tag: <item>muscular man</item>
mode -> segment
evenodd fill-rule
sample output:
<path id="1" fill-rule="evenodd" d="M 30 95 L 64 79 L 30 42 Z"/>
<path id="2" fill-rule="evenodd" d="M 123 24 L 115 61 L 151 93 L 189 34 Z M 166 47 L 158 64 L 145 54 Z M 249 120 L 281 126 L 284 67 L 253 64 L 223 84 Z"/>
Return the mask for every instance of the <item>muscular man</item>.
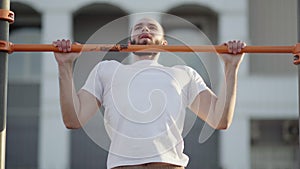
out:
<path id="1" fill-rule="evenodd" d="M 59 68 L 60 100 L 63 119 L 65 126 L 70 129 L 76 129 L 82 127 L 98 110 L 100 106 L 104 106 L 105 110 L 104 114 L 105 126 L 111 141 L 107 164 L 107 169 L 151 169 L 180 169 L 187 166 L 189 158 L 183 152 L 183 143 L 182 132 L 186 106 L 190 108 L 197 116 L 216 129 L 226 129 L 230 126 L 234 113 L 236 98 L 237 77 L 238 69 L 243 57 L 239 52 L 245 47 L 245 43 L 240 41 L 229 41 L 223 45 L 227 45 L 229 54 L 219 54 L 224 63 L 225 80 L 220 94 L 216 96 L 206 85 L 200 75 L 190 67 L 181 65 L 170 67 L 165 67 L 157 62 L 160 53 L 135 53 L 135 62 L 130 65 L 124 65 L 116 61 L 103 61 L 97 64 L 91 72 L 84 86 L 77 92 L 75 91 L 72 70 L 75 59 L 79 57 L 80 53 L 71 53 L 71 42 L 67 40 L 59 40 L 52 43 L 62 52 L 54 54 Z M 162 26 L 155 20 L 148 18 L 141 18 L 132 28 L 129 43 L 139 45 L 167 45 Z"/>

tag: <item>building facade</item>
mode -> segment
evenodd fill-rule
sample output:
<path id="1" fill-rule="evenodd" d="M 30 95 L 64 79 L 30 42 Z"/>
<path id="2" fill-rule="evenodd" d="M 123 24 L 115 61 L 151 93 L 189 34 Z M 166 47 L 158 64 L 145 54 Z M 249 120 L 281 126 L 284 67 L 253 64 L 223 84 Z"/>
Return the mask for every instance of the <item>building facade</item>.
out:
<path id="1" fill-rule="evenodd" d="M 170 44 L 174 43 L 195 45 L 204 44 L 217 44 L 234 39 L 240 39 L 251 45 L 294 45 L 297 41 L 296 21 L 297 17 L 296 0 L 239 0 L 190 0 L 186 1 L 174 0 L 168 0 L 164 1 L 154 0 L 148 2 L 130 0 L 126 1 L 116 0 L 76 0 L 72 1 L 46 0 L 41 1 L 31 0 L 11 0 L 11 9 L 16 13 L 16 22 L 11 26 L 10 39 L 13 43 L 51 43 L 55 40 L 64 38 L 84 43 L 111 43 L 120 42 L 125 43 L 130 27 L 143 13 L 160 21 L 164 27 Z M 214 169 L 250 169 L 299 168 L 299 164 L 297 136 L 298 132 L 297 127 L 297 69 L 292 63 L 292 56 L 272 54 L 265 55 L 259 54 L 247 54 L 240 68 L 236 112 L 232 125 L 227 131 L 214 132 L 210 138 L 204 142 L 199 143 L 199 134 L 205 124 L 197 118 L 186 134 L 186 152 L 190 157 L 189 169 L 207 168 Z M 68 130 L 64 127 L 61 116 L 59 102 L 58 73 L 57 65 L 52 53 L 14 53 L 9 58 L 8 122 L 6 163 L 8 169 L 27 168 L 49 169 L 104 168 L 106 164 L 106 158 L 107 152 L 102 148 L 108 145 L 97 145 L 97 138 L 93 138 L 91 127 L 98 122 L 93 122 L 85 129 L 73 131 Z M 204 78 L 211 88 L 217 92 L 222 74 L 222 69 L 216 57 L 207 57 L 203 54 L 196 55 L 178 54 L 179 60 L 197 70 Z M 113 59 L 128 63 L 132 62 L 127 54 L 108 54 L 100 57 L 86 56 L 74 68 L 76 88 L 80 88 L 92 66 L 100 60 L 107 59 Z M 173 60 L 163 54 L 161 61 L 167 64 Z M 198 36 L 200 29 L 206 37 Z M 187 120 L 196 118 L 191 115 Z M 192 27 L 186 27 L 190 22 Z M 96 128 L 96 133 L 102 128 Z"/>

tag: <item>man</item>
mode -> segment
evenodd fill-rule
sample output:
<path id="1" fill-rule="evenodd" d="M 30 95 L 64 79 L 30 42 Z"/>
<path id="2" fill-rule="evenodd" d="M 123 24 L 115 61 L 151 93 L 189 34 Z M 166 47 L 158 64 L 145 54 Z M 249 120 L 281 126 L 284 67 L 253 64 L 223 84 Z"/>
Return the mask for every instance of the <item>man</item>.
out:
<path id="1" fill-rule="evenodd" d="M 183 152 L 183 139 L 181 135 L 186 107 L 188 107 L 200 118 L 216 129 L 227 129 L 230 125 L 233 117 L 236 98 L 237 77 L 238 69 L 243 57 L 239 52 L 245 47 L 245 43 L 238 41 L 230 41 L 224 44 L 228 46 L 228 54 L 220 54 L 224 62 L 225 81 L 221 92 L 218 97 L 207 87 L 198 73 L 188 66 L 165 67 L 156 62 L 160 53 L 134 52 L 136 62 L 130 65 L 124 65 L 116 61 L 102 61 L 95 66 L 82 89 L 76 92 L 74 86 L 72 70 L 74 61 L 80 54 L 71 52 L 71 42 L 66 40 L 52 42 L 62 53 L 54 53 L 59 69 L 60 98 L 62 114 L 65 126 L 70 129 L 76 129 L 82 127 L 98 110 L 100 106 L 104 106 L 105 110 L 104 116 L 105 126 L 111 141 L 107 164 L 108 169 L 183 169 L 188 164 L 188 158 Z M 130 44 L 143 45 L 167 45 L 162 26 L 155 20 L 148 18 L 141 18 L 132 29 L 130 39 Z"/>

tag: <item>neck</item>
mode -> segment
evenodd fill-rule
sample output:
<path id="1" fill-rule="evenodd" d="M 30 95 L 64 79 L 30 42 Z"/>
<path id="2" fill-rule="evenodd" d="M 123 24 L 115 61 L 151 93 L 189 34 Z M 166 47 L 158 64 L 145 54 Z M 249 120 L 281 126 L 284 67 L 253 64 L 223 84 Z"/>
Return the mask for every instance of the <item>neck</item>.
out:
<path id="1" fill-rule="evenodd" d="M 144 60 L 152 60 L 157 61 L 159 56 L 159 53 L 157 53 L 155 54 L 146 55 L 140 56 L 134 55 L 134 59 L 135 61 Z"/>

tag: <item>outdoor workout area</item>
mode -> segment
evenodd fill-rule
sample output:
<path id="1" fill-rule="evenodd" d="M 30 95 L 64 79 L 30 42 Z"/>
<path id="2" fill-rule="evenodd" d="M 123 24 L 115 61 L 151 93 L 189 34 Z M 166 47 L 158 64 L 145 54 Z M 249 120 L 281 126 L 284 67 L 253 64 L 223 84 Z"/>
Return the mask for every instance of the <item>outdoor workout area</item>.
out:
<path id="1" fill-rule="evenodd" d="M 37 165 L 37 168 L 46 169 L 51 168 L 52 163 L 55 169 L 61 167 L 74 168 L 79 160 L 77 159 L 86 160 L 74 156 L 81 151 L 75 147 L 80 145 L 82 140 L 79 139 L 69 144 L 70 140 L 85 132 L 88 138 L 89 136 L 99 149 L 103 149 L 111 153 L 106 167 L 117 168 L 123 168 L 123 167 L 135 169 L 151 168 L 172 169 L 190 168 L 194 169 L 197 161 L 202 160 L 195 158 L 197 154 L 196 149 L 185 144 L 189 158 L 190 164 L 186 166 L 187 160 L 183 157 L 181 153 L 177 154 L 178 160 L 170 159 L 165 156 L 161 156 L 161 161 L 157 160 L 155 153 L 168 152 L 169 150 L 179 145 L 180 140 L 187 138 L 204 145 L 207 140 L 214 140 L 214 142 L 209 142 L 209 148 L 205 148 L 201 149 L 201 158 L 207 159 L 212 157 L 202 157 L 204 152 L 209 150 L 213 147 L 214 152 L 213 159 L 217 160 L 216 164 L 207 164 L 207 166 L 216 167 L 221 165 L 229 167 L 232 166 L 238 167 L 239 165 L 235 165 L 228 162 L 233 159 L 238 155 L 226 156 L 227 150 L 238 151 L 231 148 L 226 148 L 225 144 L 232 141 L 239 142 L 239 140 L 246 140 L 245 143 L 249 148 L 247 151 L 242 151 L 239 156 L 243 156 L 243 152 L 249 153 L 246 158 L 240 159 L 252 159 L 249 161 L 242 161 L 240 165 L 247 163 L 247 169 L 256 167 L 255 158 L 258 159 L 259 151 L 260 146 L 264 146 L 267 142 L 268 138 L 262 136 L 270 130 L 278 129 L 283 138 L 282 139 L 288 143 L 294 144 L 294 155 L 287 155 L 292 159 L 297 158 L 293 160 L 295 164 L 287 165 L 282 164 L 282 166 L 291 166 L 295 167 L 300 166 L 299 153 L 299 142 L 300 110 L 299 106 L 300 94 L 300 83 L 299 79 L 300 71 L 299 67 L 300 61 L 300 43 L 286 45 L 286 43 L 280 44 L 281 39 L 278 39 L 278 42 L 270 45 L 252 45 L 246 44 L 248 39 L 244 43 L 243 39 L 225 41 L 224 43 L 217 45 L 217 37 L 212 36 L 214 38 L 211 43 L 206 36 L 203 40 L 195 43 L 186 42 L 175 35 L 181 34 L 185 37 L 185 34 L 175 29 L 177 23 L 185 23 L 184 19 L 179 19 L 172 14 L 181 15 L 183 10 L 177 13 L 171 10 L 168 14 L 146 13 L 145 16 L 156 17 L 160 14 L 160 18 L 151 19 L 139 16 L 138 14 L 119 17 L 112 23 L 105 25 L 103 29 L 107 31 L 110 30 L 115 31 L 113 26 L 123 24 L 128 21 L 129 28 L 122 33 L 128 31 L 130 35 L 121 35 L 119 39 L 115 40 L 117 42 L 106 40 L 96 40 L 104 34 L 103 30 L 98 31 L 92 35 L 89 39 L 85 39 L 84 43 L 73 43 L 62 37 L 53 37 L 53 43 L 34 43 L 30 40 L 26 44 L 26 39 L 22 39 L 24 43 L 15 43 L 10 36 L 10 28 L 18 17 L 10 8 L 11 0 L 0 0 L 0 132 L 0 151 L 0 169 L 6 169 L 5 163 L 7 154 L 14 154 L 7 151 L 7 137 L 9 130 L 7 130 L 8 123 L 7 119 L 8 113 L 7 109 L 8 101 L 8 91 L 9 59 L 11 55 L 19 53 L 28 53 L 32 54 L 41 53 L 48 53 L 44 55 L 51 60 L 56 61 L 52 66 L 57 63 L 58 70 L 57 78 L 52 74 L 50 78 L 56 78 L 60 80 L 55 85 L 59 84 L 59 88 L 53 88 L 57 90 L 43 89 L 51 93 L 58 93 L 57 98 L 50 98 L 56 100 L 60 99 L 61 112 L 55 112 L 64 120 L 57 120 L 58 118 L 50 117 L 52 121 L 45 120 L 49 115 L 44 115 L 43 119 L 38 123 L 48 123 L 45 127 L 39 137 L 44 141 L 38 144 L 42 145 L 51 142 L 51 138 L 55 137 L 55 140 L 60 140 L 59 136 L 63 141 L 62 145 L 60 141 L 55 141 L 59 147 L 63 147 L 62 151 L 63 157 L 61 160 L 57 159 L 51 160 L 51 156 L 53 156 L 53 152 L 58 151 L 59 148 L 51 150 L 43 147 L 41 150 L 36 150 L 35 157 L 39 152 L 39 162 L 31 162 Z M 243 56 L 247 63 L 251 58 L 264 57 L 273 54 L 277 55 L 269 64 L 275 63 L 277 58 L 289 60 L 291 65 L 298 68 L 298 88 L 293 89 L 294 93 L 297 93 L 298 98 L 288 98 L 298 103 L 298 121 L 296 122 L 290 117 L 281 116 L 279 111 L 275 112 L 277 119 L 269 119 L 267 115 L 255 116 L 247 115 L 247 122 L 244 123 L 234 122 L 239 120 L 240 115 L 233 115 L 233 112 L 241 113 L 247 109 L 240 108 L 239 103 L 246 105 L 245 102 L 239 102 L 239 93 L 242 90 L 237 90 L 237 77 L 237 73 L 240 63 L 243 64 Z M 150 136 L 146 135 L 147 132 L 152 133 L 151 127 L 145 126 L 161 118 L 164 113 L 177 111 L 177 109 L 182 109 L 182 107 L 187 107 L 191 109 L 191 112 L 195 112 L 196 116 L 186 116 L 176 115 L 175 121 L 166 129 L 168 134 L 154 141 L 150 139 Z M 163 69 L 161 65 L 157 65 L 151 62 L 150 66 L 146 64 L 145 60 L 150 61 L 155 60 L 161 53 L 162 63 L 170 63 L 173 57 L 176 63 L 183 63 L 186 67 L 178 69 L 179 73 L 182 69 L 195 76 L 195 84 L 197 89 L 191 90 L 190 83 L 180 82 L 187 77 L 178 74 L 176 66 L 172 67 L 171 74 L 168 69 Z M 152 79 L 154 77 L 162 77 L 173 79 L 171 84 L 178 83 L 179 85 L 174 87 L 182 92 L 184 96 L 180 96 L 179 102 L 173 101 L 178 96 L 169 95 L 169 90 L 159 86 L 162 84 L 155 82 L 162 79 Z M 58 124 L 69 129 L 74 129 L 83 128 L 71 134 L 66 134 L 66 132 L 57 132 L 57 137 L 55 131 L 50 125 Z M 89 10 L 94 9 L 92 5 L 82 9 L 82 14 L 78 14 L 78 18 L 73 21 L 77 27 L 77 33 L 80 32 L 79 18 L 85 18 L 90 15 L 85 13 Z M 148 90 L 140 86 L 134 86 L 139 89 L 138 95 L 132 94 L 131 87 L 135 85 L 134 83 L 143 84 L 148 80 L 150 84 L 154 84 L 154 87 Z M 120 117 L 124 117 L 126 122 L 119 120 L 114 123 L 112 119 L 116 119 L 116 116 L 110 116 L 104 113 L 116 113 L 110 109 L 116 109 L 116 112 L 123 112 L 123 110 L 129 110 L 129 115 L 120 113 Z M 239 137 L 234 134 L 226 137 L 226 132 L 239 130 L 240 126 L 242 131 L 249 130 L 250 134 L 242 139 L 243 135 Z M 147 146 L 149 141 L 149 146 L 154 144 L 158 150 L 153 152 L 149 147 L 150 153 L 138 150 L 145 144 Z M 195 70 L 189 68 L 198 63 L 187 58 L 193 54 L 197 58 L 201 58 L 198 64 L 203 67 Z M 151 106 L 147 109 L 135 105 L 144 99 L 145 100 L 149 99 Z M 98 124 L 92 120 L 99 118 L 104 119 L 103 129 L 90 127 Z M 134 68 L 125 66 L 130 64 L 137 65 L 138 69 L 129 75 L 125 72 L 129 69 L 131 70 Z M 226 114 L 214 117 L 210 121 L 211 114 L 218 113 L 210 109 L 219 110 Z M 202 97 L 203 91 L 219 91 L 215 88 L 222 88 L 216 95 L 212 92 Z M 106 164 L 106 153 L 99 153 L 102 163 Z M 139 80 L 147 70 L 151 73 L 146 75 L 152 78 Z M 69 62 L 62 59 L 68 57 L 72 67 L 68 70 L 65 65 Z M 198 96 L 190 96 L 190 93 L 185 96 L 186 84 L 188 89 L 187 93 L 197 92 Z M 188 125 L 186 130 L 182 124 L 184 120 L 177 122 L 178 118 L 183 118 Z M 214 133 L 216 129 L 221 130 L 226 129 L 221 135 Z M 126 120 L 131 121 L 128 131 L 124 129 L 127 122 Z M 298 30 L 298 40 L 300 39 L 299 18 L 297 18 Z M 104 140 L 109 138 L 119 140 L 111 145 L 111 141 Z M 200 99 L 199 103 L 208 104 L 208 106 L 199 106 L 195 100 Z M 140 124 L 143 131 L 137 131 L 139 127 L 135 128 L 135 123 Z M 123 83 L 125 85 L 115 90 L 115 85 Z M 281 91 L 277 96 L 278 91 L 274 91 L 276 97 L 287 97 L 280 95 Z M 104 131 L 104 126 L 108 133 L 102 136 L 106 138 L 100 138 Z M 124 132 L 130 135 L 130 139 L 124 138 Z M 272 103 L 266 103 L 272 110 L 272 106 L 277 107 Z M 82 40 L 80 33 L 73 37 L 77 36 L 77 40 Z M 111 82 L 107 84 L 100 80 L 102 78 Z M 222 74 L 220 78 L 215 78 L 210 76 Z M 195 133 L 193 129 L 199 122 L 199 126 Z M 141 94 L 144 90 L 148 92 L 145 97 Z M 84 70 L 85 75 L 80 76 L 80 70 Z M 84 126 L 91 119 L 93 124 Z M 177 129 L 183 136 L 176 136 Z M 92 112 L 87 115 L 82 115 L 81 112 Z M 264 79 L 267 74 L 256 77 Z M 226 117 L 226 124 L 222 126 L 224 117 Z M 131 147 L 136 147 L 131 152 L 127 152 Z M 169 100 L 173 100 L 171 106 L 167 104 Z M 144 115 L 153 111 L 155 115 Z M 165 148 L 168 141 L 172 146 Z M 237 101 L 237 108 L 235 111 L 235 97 Z M 231 77 L 231 67 L 234 67 L 233 74 Z M 278 137 L 270 134 L 270 139 Z M 121 146 L 124 140 L 124 146 L 128 146 L 128 149 Z M 59 14 L 50 16 L 60 18 Z M 137 162 L 135 163 L 136 158 L 132 156 L 139 156 Z M 193 37 L 194 34 L 187 34 L 186 36 Z M 63 160 L 66 158 L 71 161 L 70 163 Z M 89 156 L 87 151 L 82 156 Z M 72 74 L 63 74 L 70 71 L 71 69 Z M 205 29 L 203 25 L 196 27 Z M 261 93 L 261 97 L 269 97 Z M 222 140 L 216 142 L 220 138 L 224 138 L 222 144 Z M 203 121 L 198 122 L 197 116 Z M 249 145 L 256 147 L 251 150 Z M 174 44 L 171 42 L 180 42 L 180 44 Z M 258 63 L 253 58 L 252 63 Z M 142 68 L 138 67 L 137 63 L 141 64 Z M 277 86 L 274 84 L 263 84 L 266 85 Z M 10 166 L 18 167 L 8 162 Z M 72 40 L 70 33 L 67 37 Z M 217 59 L 221 55 L 222 61 Z M 156 75 L 160 71 L 165 73 Z M 289 86 L 282 86 L 282 88 L 289 88 Z M 110 102 L 115 106 L 114 108 L 111 107 Z M 22 140 L 18 140 L 19 144 L 22 144 Z M 161 27 L 157 20 L 162 22 Z M 118 61 L 109 61 L 111 58 Z M 254 85 L 253 80 L 249 86 Z M 172 144 L 175 139 L 176 146 Z M 214 71 L 214 66 L 219 66 Z M 42 79 L 47 79 L 46 74 Z M 128 102 L 123 100 L 128 97 Z M 66 32 L 71 29 L 68 29 L 61 32 Z M 155 36 L 159 38 L 155 42 Z M 126 81 L 127 75 L 130 81 Z M 224 78 L 224 86 L 221 85 Z M 24 98 L 30 99 L 30 95 Z M 45 100 L 42 104 L 48 104 Z M 286 135 L 284 131 L 290 131 Z M 277 169 L 283 169 L 280 165 Z M 72 80 L 68 81 L 69 75 Z M 113 78 L 109 81 L 108 76 Z M 229 128 L 232 120 L 233 125 Z M 142 137 L 145 133 L 146 139 Z M 55 55 L 52 58 L 48 55 Z M 96 55 L 93 58 L 89 55 Z M 189 96 L 194 100 L 190 101 Z M 136 63 L 134 63 L 136 58 L 138 58 Z M 176 72 L 172 72 L 176 67 Z M 246 70 L 242 68 L 242 73 Z M 84 102 L 88 106 L 84 107 Z M 193 72 L 197 72 L 201 75 L 196 74 Z M 194 121 L 189 123 L 187 120 Z M 298 7 L 300 6 L 300 2 L 298 2 Z M 119 11 L 113 7 L 113 10 Z M 297 15 L 299 17 L 299 8 Z M 243 80 L 248 77 L 242 77 Z M 74 112 L 73 115 L 68 112 Z M 141 115 L 136 112 L 142 112 Z M 94 115 L 96 118 L 90 118 Z M 295 135 L 298 136 L 295 141 Z M 255 113 L 259 114 L 260 110 Z M 176 129 L 173 130 L 174 124 Z M 119 156 L 124 156 L 124 158 L 118 157 Z M 18 59 L 14 56 L 14 60 Z M 241 60 L 237 60 L 240 56 Z M 102 66 L 100 62 L 104 62 Z M 157 111 L 155 105 L 158 106 Z M 279 123 L 281 127 L 277 127 Z M 17 56 L 22 58 L 22 55 Z M 104 72 L 107 72 L 106 77 Z M 209 98 L 208 101 L 204 98 Z M 58 127 L 53 125 L 53 128 Z M 118 60 L 119 55 L 121 59 Z M 118 76 L 121 80 L 119 82 Z M 130 108 L 125 107 L 129 105 Z M 244 125 L 239 126 L 240 123 Z M 157 127 L 152 130 L 155 131 Z M 46 135 L 48 131 L 50 134 Z M 71 135 L 70 139 L 69 141 L 69 135 Z M 11 149 L 8 151 L 15 151 Z M 131 158 L 135 160 L 130 161 Z M 267 110 L 263 109 L 262 112 Z M 185 101 L 185 97 L 188 97 Z M 169 108 L 168 106 L 175 108 Z M 105 110 L 102 110 L 103 106 Z M 203 113 L 207 111 L 207 114 Z M 73 148 L 75 150 L 69 150 Z M 62 154 L 58 152 L 56 154 Z M 137 138 L 133 139 L 134 136 Z M 119 159 L 120 163 L 117 162 Z M 264 55 L 258 56 L 260 54 Z M 100 79 L 98 83 L 98 78 Z M 101 85 L 101 87 L 96 87 Z M 225 88 L 223 93 L 223 88 Z M 79 60 L 80 53 L 81 55 Z"/>

